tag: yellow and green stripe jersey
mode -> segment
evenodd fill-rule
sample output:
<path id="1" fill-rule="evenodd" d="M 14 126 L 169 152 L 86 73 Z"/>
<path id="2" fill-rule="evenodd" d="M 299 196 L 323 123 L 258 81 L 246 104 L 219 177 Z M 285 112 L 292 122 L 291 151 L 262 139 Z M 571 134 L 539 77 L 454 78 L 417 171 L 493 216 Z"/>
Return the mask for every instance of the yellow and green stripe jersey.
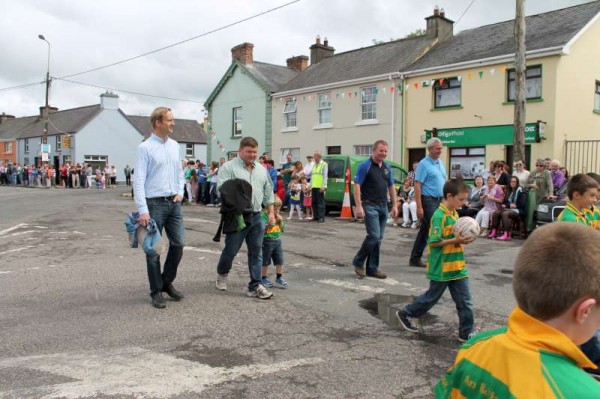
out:
<path id="1" fill-rule="evenodd" d="M 560 214 L 557 221 L 567 222 L 571 222 L 578 223 L 584 225 L 588 225 L 584 211 L 576 209 L 569 201 L 564 210 Z"/>
<path id="2" fill-rule="evenodd" d="M 593 206 L 589 209 L 585 209 L 584 211 L 586 219 L 588 225 L 597 230 L 600 230 L 600 210 L 597 206 Z"/>
<path id="3" fill-rule="evenodd" d="M 454 364 L 435 387 L 435 398 L 490 398 L 504 399 L 515 398 L 556 398 L 567 399 L 572 398 L 583 399 L 600 398 L 600 384 L 581 369 L 596 367 L 568 337 L 561 332 L 532 317 L 517 307 L 510 315 L 507 327 L 479 334 L 461 347 Z"/>
<path id="4" fill-rule="evenodd" d="M 434 281 L 446 281 L 455 280 L 467 277 L 467 272 L 465 265 L 463 248 L 461 244 L 445 245 L 441 247 L 433 247 L 429 244 L 441 241 L 454 238 L 453 227 L 458 217 L 456 211 L 451 212 L 443 205 L 441 205 L 435 212 L 431 220 L 428 239 L 427 278 Z"/>

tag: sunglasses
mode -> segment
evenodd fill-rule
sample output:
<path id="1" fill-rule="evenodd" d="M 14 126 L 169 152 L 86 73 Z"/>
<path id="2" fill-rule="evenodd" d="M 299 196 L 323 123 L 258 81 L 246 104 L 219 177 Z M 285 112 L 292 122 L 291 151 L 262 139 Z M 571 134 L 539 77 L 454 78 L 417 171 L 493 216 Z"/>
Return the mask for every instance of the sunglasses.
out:
<path id="1" fill-rule="evenodd" d="M 543 164 L 536 164 L 536 167 L 542 167 L 546 165 Z"/>

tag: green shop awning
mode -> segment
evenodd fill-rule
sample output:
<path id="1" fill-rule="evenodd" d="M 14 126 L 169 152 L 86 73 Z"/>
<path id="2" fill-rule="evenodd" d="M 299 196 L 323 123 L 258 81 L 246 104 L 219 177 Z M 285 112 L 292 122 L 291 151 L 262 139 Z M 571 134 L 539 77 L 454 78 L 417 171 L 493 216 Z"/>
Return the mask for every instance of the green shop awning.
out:
<path id="1" fill-rule="evenodd" d="M 513 145 L 514 139 L 514 126 L 512 125 L 501 125 L 477 127 L 452 128 L 448 129 L 437 129 L 437 135 L 445 146 L 452 147 L 466 147 L 483 146 L 493 144 Z M 525 131 L 525 144 L 531 144 L 536 143 L 536 127 L 537 123 L 527 123 Z M 425 130 L 427 141 L 431 136 L 431 130 Z"/>

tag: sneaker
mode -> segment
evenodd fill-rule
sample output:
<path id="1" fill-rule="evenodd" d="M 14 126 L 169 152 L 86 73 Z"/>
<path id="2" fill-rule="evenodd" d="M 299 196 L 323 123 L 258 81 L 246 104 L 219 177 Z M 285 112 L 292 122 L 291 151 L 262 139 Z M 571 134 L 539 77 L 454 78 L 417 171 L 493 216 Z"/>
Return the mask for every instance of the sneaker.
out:
<path id="1" fill-rule="evenodd" d="M 227 277 L 229 277 L 225 274 L 218 274 L 216 282 L 216 288 L 219 290 L 223 291 L 227 290 Z"/>
<path id="2" fill-rule="evenodd" d="M 279 288 L 286 289 L 288 286 L 287 282 L 281 277 L 275 280 L 275 287 Z"/>
<path id="3" fill-rule="evenodd" d="M 268 288 L 273 287 L 273 282 L 266 277 L 264 277 L 261 279 L 261 283 L 264 287 Z"/>
<path id="4" fill-rule="evenodd" d="M 479 334 L 480 331 L 479 328 L 475 330 L 474 330 L 466 336 L 459 334 L 458 339 L 458 340 L 460 343 L 464 343 L 473 337 Z"/>
<path id="5" fill-rule="evenodd" d="M 406 228 L 410 227 L 410 223 L 408 222 L 406 222 L 401 225 L 402 228 Z"/>
<path id="6" fill-rule="evenodd" d="M 410 227 L 412 229 L 417 229 L 418 226 L 416 222 L 413 222 Z"/>
<path id="7" fill-rule="evenodd" d="M 367 276 L 376 278 L 380 279 L 384 279 L 387 278 L 387 275 L 384 273 L 378 270 L 376 272 L 372 273 L 367 273 Z"/>
<path id="8" fill-rule="evenodd" d="M 247 296 L 262 299 L 270 299 L 273 295 L 272 293 L 265 288 L 262 284 L 258 284 L 257 288 L 253 291 L 247 290 L 246 293 Z"/>
<path id="9" fill-rule="evenodd" d="M 406 330 L 411 332 L 418 333 L 419 329 L 416 324 L 414 324 L 410 317 L 406 315 L 406 314 L 403 309 L 401 309 L 396 312 L 396 316 L 399 321 L 400 325 Z"/>

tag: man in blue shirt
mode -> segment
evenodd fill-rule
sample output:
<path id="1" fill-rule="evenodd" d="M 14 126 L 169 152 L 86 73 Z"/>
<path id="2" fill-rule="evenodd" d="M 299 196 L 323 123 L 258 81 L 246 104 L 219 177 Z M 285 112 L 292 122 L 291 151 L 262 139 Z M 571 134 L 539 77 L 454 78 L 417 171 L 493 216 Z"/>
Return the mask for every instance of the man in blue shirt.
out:
<path id="1" fill-rule="evenodd" d="M 179 144 L 168 136 L 173 132 L 174 122 L 171 110 L 162 106 L 155 109 L 151 115 L 151 123 L 153 131 L 150 137 L 138 146 L 134 180 L 134 198 L 138 209 L 140 225 L 147 226 L 151 218 L 155 221 L 159 232 L 162 234 L 163 226 L 169 240 L 169 248 L 162 274 L 161 275 L 160 254 L 146 254 L 147 269 L 153 306 L 160 309 L 166 306 L 161 292 L 166 292 L 173 300 L 178 301 L 183 298 L 183 294 L 175 289 L 172 284 L 176 277 L 177 269 L 183 253 L 184 239 L 184 230 L 182 210 L 182 203 L 184 188 L 184 177 L 179 158 Z"/>
<path id="2" fill-rule="evenodd" d="M 419 267 L 424 267 L 426 266 L 421 259 L 426 246 L 429 232 L 430 220 L 437 209 L 443 196 L 443 187 L 447 178 L 447 174 L 444 165 L 439 159 L 443 149 L 443 145 L 440 139 L 436 137 L 432 137 L 427 142 L 427 147 L 428 155 L 420 161 L 416 170 L 414 188 L 415 200 L 417 204 L 417 215 L 421 222 L 421 226 L 414 243 L 409 262 L 410 266 Z"/>
<path id="3" fill-rule="evenodd" d="M 383 140 L 377 140 L 372 147 L 372 156 L 359 165 L 354 180 L 354 196 L 356 207 L 355 211 L 358 218 L 364 217 L 367 235 L 353 261 L 356 275 L 360 278 L 367 276 L 383 279 L 387 277 L 385 273 L 378 270 L 380 249 L 388 216 L 388 195 L 392 202 L 392 217 L 397 217 L 397 199 L 391 166 L 383 161 L 387 158 L 388 144 Z M 365 260 L 367 262 L 365 274 L 364 267 Z"/>

